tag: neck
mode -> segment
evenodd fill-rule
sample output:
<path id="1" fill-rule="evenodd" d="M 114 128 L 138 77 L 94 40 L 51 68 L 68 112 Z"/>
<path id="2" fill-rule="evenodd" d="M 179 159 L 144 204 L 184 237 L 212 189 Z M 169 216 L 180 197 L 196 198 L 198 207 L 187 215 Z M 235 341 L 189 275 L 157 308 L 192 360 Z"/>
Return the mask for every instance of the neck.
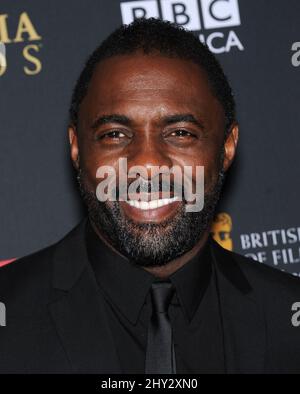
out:
<path id="1" fill-rule="evenodd" d="M 209 235 L 209 231 L 207 229 L 198 242 L 191 250 L 187 252 L 183 255 L 169 262 L 165 266 L 151 267 L 142 267 L 147 271 L 154 275 L 154 276 L 158 277 L 162 279 L 166 279 L 167 278 L 193 258 L 204 246 L 207 240 Z"/>
<path id="2" fill-rule="evenodd" d="M 169 262 L 165 265 L 161 266 L 149 267 L 142 267 L 142 268 L 158 278 L 165 279 L 167 278 L 193 258 L 203 247 L 207 241 L 209 234 L 209 226 L 208 229 L 204 232 L 202 236 L 198 242 L 191 250 L 187 252 L 183 255 Z M 94 223 L 90 220 L 91 225 L 98 236 L 106 245 L 116 253 L 126 259 L 126 257 L 123 255 L 109 243 L 109 242 L 98 230 Z"/>

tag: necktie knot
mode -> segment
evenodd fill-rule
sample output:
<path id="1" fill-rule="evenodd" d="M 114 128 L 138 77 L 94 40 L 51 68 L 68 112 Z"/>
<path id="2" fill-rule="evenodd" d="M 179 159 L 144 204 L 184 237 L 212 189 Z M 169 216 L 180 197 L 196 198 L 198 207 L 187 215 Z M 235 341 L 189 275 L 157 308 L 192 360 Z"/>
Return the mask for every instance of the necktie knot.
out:
<path id="1" fill-rule="evenodd" d="M 161 313 L 167 313 L 170 303 L 171 300 L 175 289 L 171 282 L 159 282 L 157 283 L 153 283 L 151 289 L 151 294 L 153 309 L 154 312 Z"/>

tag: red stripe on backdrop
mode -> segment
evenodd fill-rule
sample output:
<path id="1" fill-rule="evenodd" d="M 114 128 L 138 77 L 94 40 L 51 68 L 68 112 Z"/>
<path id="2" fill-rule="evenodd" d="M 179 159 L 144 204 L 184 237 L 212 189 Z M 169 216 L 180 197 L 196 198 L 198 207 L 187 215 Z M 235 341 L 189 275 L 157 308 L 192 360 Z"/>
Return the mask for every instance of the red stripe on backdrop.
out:
<path id="1" fill-rule="evenodd" d="M 4 260 L 0 261 L 0 267 L 4 266 L 16 260 L 15 257 L 14 259 Z"/>

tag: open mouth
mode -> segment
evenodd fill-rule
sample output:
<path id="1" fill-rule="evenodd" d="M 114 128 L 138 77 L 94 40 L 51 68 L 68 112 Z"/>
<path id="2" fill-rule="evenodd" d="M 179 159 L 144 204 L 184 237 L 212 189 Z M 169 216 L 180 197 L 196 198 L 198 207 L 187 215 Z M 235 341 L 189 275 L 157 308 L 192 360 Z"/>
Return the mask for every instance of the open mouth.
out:
<path id="1" fill-rule="evenodd" d="M 174 202 L 179 200 L 179 196 L 174 196 L 176 197 L 168 198 L 163 198 L 150 201 L 149 202 L 145 201 L 134 200 L 124 201 L 132 207 L 134 207 L 141 210 L 150 210 L 159 208 L 173 203 Z"/>
<path id="2" fill-rule="evenodd" d="M 159 198 L 148 201 L 141 201 L 140 196 L 136 196 L 136 199 L 133 199 L 120 201 L 120 205 L 125 215 L 135 221 L 140 222 L 161 222 L 175 215 L 182 202 L 179 196 L 173 196 L 169 198 L 166 198 L 160 193 Z"/>

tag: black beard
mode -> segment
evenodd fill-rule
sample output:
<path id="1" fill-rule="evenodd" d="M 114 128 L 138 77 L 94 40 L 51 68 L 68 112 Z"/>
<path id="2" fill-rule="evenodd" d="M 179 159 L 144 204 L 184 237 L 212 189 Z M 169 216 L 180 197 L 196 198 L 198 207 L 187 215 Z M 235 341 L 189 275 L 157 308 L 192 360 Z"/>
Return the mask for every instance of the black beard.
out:
<path id="1" fill-rule="evenodd" d="M 86 177 L 80 168 L 77 177 L 82 198 L 87 207 L 89 217 L 99 233 L 117 250 L 134 264 L 144 267 L 155 267 L 162 266 L 188 252 L 195 246 L 209 226 L 213 218 L 216 206 L 218 202 L 224 179 L 224 173 L 223 169 L 219 170 L 217 181 L 211 190 L 205 193 L 204 206 L 202 210 L 198 212 L 185 212 L 185 202 L 182 201 L 176 214 L 171 218 L 159 223 L 137 223 L 126 217 L 121 211 L 118 201 L 101 202 L 97 199 L 96 194 L 87 187 Z"/>

